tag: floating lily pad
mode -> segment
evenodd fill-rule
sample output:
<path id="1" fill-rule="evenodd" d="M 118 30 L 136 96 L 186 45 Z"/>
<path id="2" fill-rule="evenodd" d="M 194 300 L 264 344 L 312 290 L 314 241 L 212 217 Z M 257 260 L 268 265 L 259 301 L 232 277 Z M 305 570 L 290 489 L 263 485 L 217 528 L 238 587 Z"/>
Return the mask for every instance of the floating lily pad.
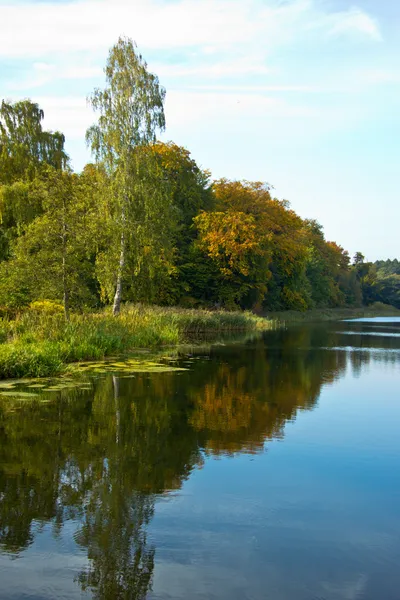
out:
<path id="1" fill-rule="evenodd" d="M 39 380 L 36 378 L 23 378 L 19 379 L 13 379 L 6 382 L 4 382 L 14 386 L 19 385 L 26 385 L 35 383 Z"/>
<path id="2" fill-rule="evenodd" d="M 137 358 L 132 358 L 113 362 L 105 361 L 102 363 L 82 363 L 78 364 L 73 367 L 74 372 L 82 372 L 97 375 L 111 373 L 138 373 L 167 372 L 171 372 L 185 369 L 177 367 L 172 365 L 156 362 L 153 360 L 144 361 Z"/>
<path id="3" fill-rule="evenodd" d="M 30 392 L 23 392 L 18 390 L 15 390 L 11 391 L 1 391 L 0 394 L 2 396 L 9 396 L 21 398 L 36 398 L 40 396 L 36 393 Z"/>
<path id="4" fill-rule="evenodd" d="M 17 400 L 34 399 L 44 403 L 54 401 L 56 397 L 55 393 L 64 390 L 93 390 L 92 380 L 101 379 L 113 373 L 122 378 L 135 378 L 137 374 L 179 372 L 188 370 L 181 365 L 178 367 L 175 357 L 168 356 L 160 357 L 160 363 L 154 355 L 145 357 L 137 355 L 125 358 L 117 357 L 103 361 L 78 363 L 70 366 L 67 374 L 59 378 L 25 379 L 4 381 L 0 383 L 0 396 L 9 397 Z M 150 354 L 146 351 L 140 354 Z M 45 394 L 49 392 L 47 399 Z"/>

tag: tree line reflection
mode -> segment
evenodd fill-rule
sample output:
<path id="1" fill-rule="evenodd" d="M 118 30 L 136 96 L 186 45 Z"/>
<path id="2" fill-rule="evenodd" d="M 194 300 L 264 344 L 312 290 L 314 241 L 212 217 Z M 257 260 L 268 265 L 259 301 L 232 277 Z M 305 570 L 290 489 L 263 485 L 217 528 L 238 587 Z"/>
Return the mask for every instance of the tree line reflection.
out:
<path id="1" fill-rule="evenodd" d="M 332 383 L 350 367 L 355 374 L 372 360 L 399 360 L 399 337 L 363 336 L 365 330 L 361 326 L 350 339 L 345 329 L 326 327 L 296 327 L 289 331 L 279 330 L 268 333 L 266 340 L 252 340 L 245 346 L 215 347 L 186 371 L 157 374 L 138 374 L 134 379 L 108 375 L 94 381 L 91 390 L 60 391 L 56 399 L 49 402 L 28 402 L 17 408 L 9 399 L 0 401 L 0 548 L 7 553 L 19 554 L 30 545 L 41 526 L 50 522 L 55 536 L 59 534 L 66 520 L 73 519 L 79 523 L 74 541 L 87 553 L 89 566 L 79 574 L 76 582 L 96 599 L 144 599 L 151 588 L 156 548 L 148 541 L 147 527 L 153 516 L 157 497 L 166 492 L 179 489 L 195 467 L 201 466 L 207 454 L 214 456 L 243 452 L 252 453 L 262 452 L 268 440 L 283 436 L 285 423 L 296 418 L 297 411 L 313 409 L 323 386 Z M 350 343 L 362 351 L 345 352 Z M 381 349 L 394 350 L 385 355 Z"/>

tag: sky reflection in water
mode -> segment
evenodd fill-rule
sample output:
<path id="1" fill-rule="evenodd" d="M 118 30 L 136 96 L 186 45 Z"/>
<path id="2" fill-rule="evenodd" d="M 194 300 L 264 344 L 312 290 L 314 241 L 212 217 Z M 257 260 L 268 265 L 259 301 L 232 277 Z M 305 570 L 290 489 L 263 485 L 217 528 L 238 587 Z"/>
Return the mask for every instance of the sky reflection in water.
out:
<path id="1" fill-rule="evenodd" d="M 308 600 L 315 598 L 326 600 L 398 600 L 400 545 L 399 397 L 400 351 L 400 319 L 301 326 L 270 332 L 262 338 L 241 344 L 216 346 L 193 361 L 184 357 L 176 364 L 190 367 L 189 371 L 135 375 L 131 378 L 108 375 L 93 381 L 92 390 L 61 390 L 50 403 L 13 402 L 11 398 L 0 398 L 0 600 L 67 598 L 136 599 Z"/>

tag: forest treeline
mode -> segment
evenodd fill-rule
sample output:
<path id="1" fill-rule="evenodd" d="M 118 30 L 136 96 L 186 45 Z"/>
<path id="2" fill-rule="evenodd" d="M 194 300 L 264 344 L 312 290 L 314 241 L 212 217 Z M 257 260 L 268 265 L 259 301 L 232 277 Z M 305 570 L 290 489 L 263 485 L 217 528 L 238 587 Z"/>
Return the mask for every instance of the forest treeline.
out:
<path id="1" fill-rule="evenodd" d="M 79 173 L 73 172 L 65 148 L 65 138 L 62 133 L 43 130 L 43 110 L 33 101 L 2 102 L 0 110 L 0 312 L 10 315 L 41 299 L 63 302 L 67 320 L 71 310 L 94 309 L 112 303 L 114 314 L 119 314 L 121 302 L 141 302 L 189 307 L 214 307 L 251 309 L 260 312 L 271 310 L 304 310 L 320 307 L 358 306 L 379 301 L 400 307 L 400 270 L 398 260 L 367 264 L 359 251 L 351 262 L 349 254 L 338 244 L 325 239 L 322 227 L 316 220 L 300 218 L 287 202 L 273 198 L 270 185 L 260 182 L 220 180 L 212 181 L 210 173 L 197 164 L 188 150 L 172 142 L 161 143 L 156 136 L 165 128 L 164 105 L 165 92 L 155 75 L 148 72 L 146 63 L 131 40 L 121 38 L 110 51 L 105 70 L 106 84 L 104 89 L 95 89 L 89 100 L 98 118 L 85 136 L 95 159 Z"/>

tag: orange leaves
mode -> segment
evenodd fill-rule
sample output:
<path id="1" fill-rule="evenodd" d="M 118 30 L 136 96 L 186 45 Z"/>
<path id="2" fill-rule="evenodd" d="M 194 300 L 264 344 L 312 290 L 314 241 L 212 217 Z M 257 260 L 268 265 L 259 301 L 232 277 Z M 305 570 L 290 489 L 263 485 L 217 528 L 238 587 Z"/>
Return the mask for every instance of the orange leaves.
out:
<path id="1" fill-rule="evenodd" d="M 198 246 L 217 262 L 222 272 L 226 275 L 230 275 L 234 271 L 247 276 L 249 272 L 249 256 L 251 252 L 259 255 L 260 251 L 255 220 L 253 216 L 240 212 L 215 212 L 207 213 L 202 211 L 194 220 L 199 232 Z"/>
<path id="2" fill-rule="evenodd" d="M 213 189 L 219 209 L 231 213 L 240 214 L 246 217 L 251 217 L 254 228 L 253 240 L 256 244 L 251 250 L 259 255 L 269 256 L 282 276 L 289 277 L 303 268 L 307 254 L 307 241 L 304 229 L 304 222 L 294 211 L 289 208 L 289 203 L 271 197 L 268 184 L 260 182 L 232 181 L 222 179 L 214 183 Z"/>
<path id="3" fill-rule="evenodd" d="M 213 183 L 213 189 L 216 200 L 217 206 L 223 210 L 233 210 L 258 215 L 262 214 L 267 204 L 271 202 L 271 198 L 268 185 L 261 182 L 235 181 L 230 181 L 226 179 L 221 179 Z"/>
<path id="4" fill-rule="evenodd" d="M 172 142 L 165 143 L 159 142 L 155 142 L 150 148 L 154 153 L 161 157 L 163 165 L 166 169 L 175 170 L 180 170 L 183 164 L 192 166 L 195 162 L 190 157 L 190 152 L 186 149 L 177 145 Z"/>

